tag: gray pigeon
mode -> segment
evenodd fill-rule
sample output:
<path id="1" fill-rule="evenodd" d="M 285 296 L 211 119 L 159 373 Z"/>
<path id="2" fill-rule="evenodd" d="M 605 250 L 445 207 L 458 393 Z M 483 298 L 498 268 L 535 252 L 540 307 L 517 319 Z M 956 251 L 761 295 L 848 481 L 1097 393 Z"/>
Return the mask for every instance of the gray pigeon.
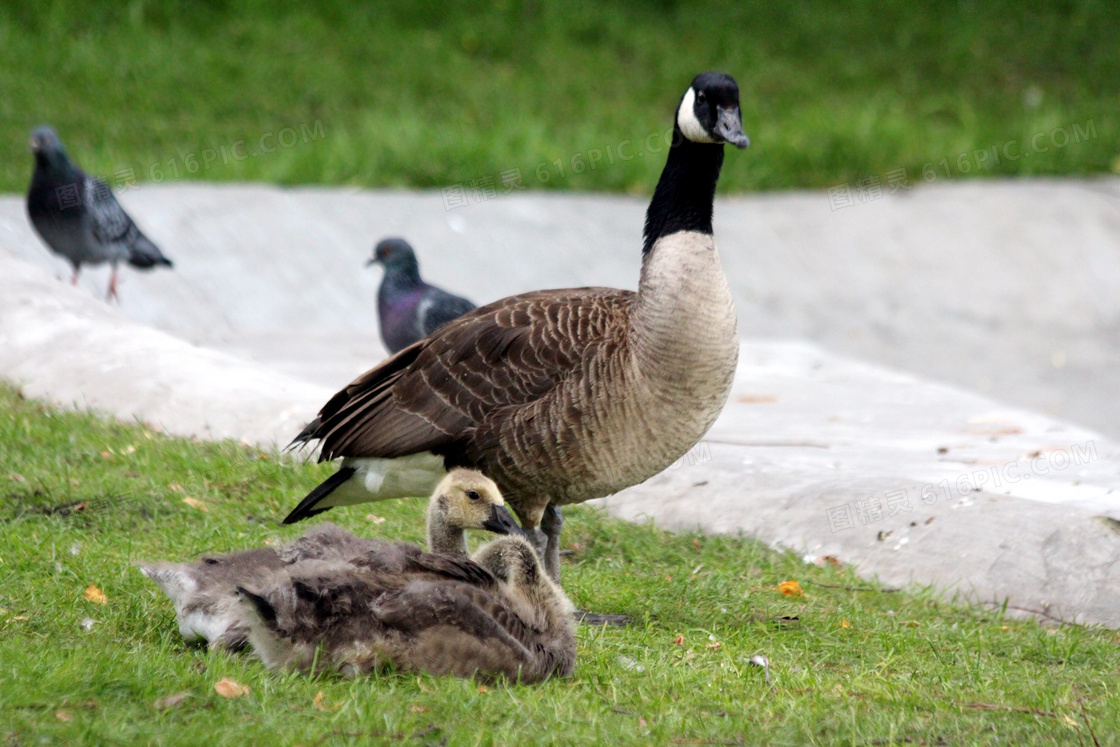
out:
<path id="1" fill-rule="evenodd" d="M 82 264 L 111 263 L 112 269 L 107 298 L 117 298 L 117 267 L 121 259 L 140 269 L 149 269 L 157 265 L 171 267 L 172 263 L 139 229 L 121 207 L 104 181 L 87 175 L 70 160 L 53 128 L 42 126 L 32 132 L 30 148 L 36 160 L 27 199 L 27 208 L 32 225 L 51 250 L 69 261 L 75 267 L 71 283 L 76 285 Z"/>
<path id="2" fill-rule="evenodd" d="M 415 252 L 408 242 L 400 238 L 387 238 L 377 244 L 367 265 L 380 264 L 386 269 L 378 293 L 378 307 L 381 336 L 390 353 L 395 353 L 424 338 L 446 323 L 476 308 L 472 302 L 425 283 L 421 278 Z"/>

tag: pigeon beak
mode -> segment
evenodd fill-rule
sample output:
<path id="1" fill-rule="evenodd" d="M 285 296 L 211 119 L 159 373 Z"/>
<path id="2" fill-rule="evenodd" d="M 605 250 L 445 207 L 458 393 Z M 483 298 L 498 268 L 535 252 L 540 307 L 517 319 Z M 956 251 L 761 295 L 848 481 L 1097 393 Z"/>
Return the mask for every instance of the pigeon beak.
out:
<path id="1" fill-rule="evenodd" d="M 34 153 L 38 151 L 39 147 L 39 141 L 35 138 L 30 139 L 28 147 L 30 152 Z"/>
<path id="2" fill-rule="evenodd" d="M 370 267 L 378 263 L 379 262 L 377 258 L 376 257 L 372 257 L 365 263 L 365 267 Z"/>
<path id="3" fill-rule="evenodd" d="M 494 505 L 492 509 L 490 517 L 481 525 L 483 529 L 499 534 L 506 535 L 512 535 L 522 537 L 528 537 L 523 529 L 519 526 L 505 507 Z"/>
<path id="4" fill-rule="evenodd" d="M 740 108 L 736 106 L 729 108 L 717 107 L 718 117 L 715 129 L 716 134 L 725 142 L 734 145 L 740 149 L 746 149 L 750 144 L 749 138 L 742 129 Z"/>

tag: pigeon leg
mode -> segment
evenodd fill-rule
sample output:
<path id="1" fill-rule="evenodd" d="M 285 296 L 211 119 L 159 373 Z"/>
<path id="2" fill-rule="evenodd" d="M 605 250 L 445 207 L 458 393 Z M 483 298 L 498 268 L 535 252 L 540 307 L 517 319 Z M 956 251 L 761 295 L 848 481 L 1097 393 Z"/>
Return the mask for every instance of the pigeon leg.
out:
<path id="1" fill-rule="evenodd" d="M 109 301 L 116 299 L 119 303 L 119 297 L 117 291 L 118 268 L 115 263 L 112 268 L 108 290 L 106 300 Z"/>
<path id="2" fill-rule="evenodd" d="M 77 285 L 80 272 L 80 267 L 79 263 L 74 265 L 74 270 L 71 281 L 72 287 Z"/>

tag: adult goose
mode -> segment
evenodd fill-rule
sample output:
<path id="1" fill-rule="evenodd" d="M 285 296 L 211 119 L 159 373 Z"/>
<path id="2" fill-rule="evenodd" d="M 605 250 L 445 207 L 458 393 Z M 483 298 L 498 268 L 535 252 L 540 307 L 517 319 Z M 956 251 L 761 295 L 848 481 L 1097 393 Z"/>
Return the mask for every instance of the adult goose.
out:
<path id="1" fill-rule="evenodd" d="M 350 677 L 386 668 L 489 679 L 503 678 L 528 684 L 573 672 L 576 649 L 572 604 L 541 568 L 535 550 L 522 538 L 497 539 L 480 548 L 470 559 L 452 555 L 417 555 L 402 573 L 375 572 L 313 560 L 276 575 L 262 588 L 238 588 L 247 608 L 248 641 L 267 667 L 309 670 L 318 663 Z"/>
<path id="2" fill-rule="evenodd" d="M 731 294 L 715 248 L 712 225 L 713 202 L 726 142 L 743 149 L 750 144 L 742 129 L 737 82 L 725 74 L 707 73 L 696 76 L 678 103 L 669 156 L 647 211 L 639 291 L 593 288 L 539 291 L 506 298 L 467 313 L 364 374 L 333 397 L 292 443 L 320 442 L 320 460 L 343 458 L 341 468 L 306 497 L 284 520 L 289 524 L 336 506 L 426 493 L 447 469 L 462 466 L 478 469 L 493 478 L 533 539 L 552 578 L 559 580 L 560 506 L 605 496 L 638 483 L 670 466 L 698 441 L 715 420 L 727 399 L 737 362 L 738 336 Z"/>
<path id="3" fill-rule="evenodd" d="M 411 543 L 361 538 L 330 523 L 316 526 L 296 540 L 277 548 L 266 547 L 217 556 L 205 556 L 195 563 L 157 563 L 141 565 L 140 570 L 160 587 L 173 603 L 182 636 L 188 641 L 203 640 L 212 648 L 241 649 L 246 643 L 248 630 L 236 591 L 238 586 L 254 587 L 266 584 L 278 573 L 315 561 L 378 572 L 402 572 L 422 550 Z M 443 479 L 430 498 L 427 515 L 428 548 L 432 552 L 467 557 L 466 529 L 478 529 L 500 534 L 523 534 L 506 509 L 497 485 L 480 473 L 456 468 Z"/>

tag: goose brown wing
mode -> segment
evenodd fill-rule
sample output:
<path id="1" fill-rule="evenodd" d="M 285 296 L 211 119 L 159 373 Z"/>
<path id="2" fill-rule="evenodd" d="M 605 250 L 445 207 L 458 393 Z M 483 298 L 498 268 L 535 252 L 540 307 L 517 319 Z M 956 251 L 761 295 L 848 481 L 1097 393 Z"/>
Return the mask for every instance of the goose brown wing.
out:
<path id="1" fill-rule="evenodd" d="M 322 440 L 321 460 L 346 456 L 393 458 L 420 452 L 445 450 L 449 445 L 469 439 L 475 429 L 520 407 L 544 398 L 581 367 L 581 362 L 605 346 L 613 346 L 626 334 L 633 292 L 606 288 L 541 291 L 507 298 L 470 312 L 359 377 L 331 399 L 297 441 Z"/>

